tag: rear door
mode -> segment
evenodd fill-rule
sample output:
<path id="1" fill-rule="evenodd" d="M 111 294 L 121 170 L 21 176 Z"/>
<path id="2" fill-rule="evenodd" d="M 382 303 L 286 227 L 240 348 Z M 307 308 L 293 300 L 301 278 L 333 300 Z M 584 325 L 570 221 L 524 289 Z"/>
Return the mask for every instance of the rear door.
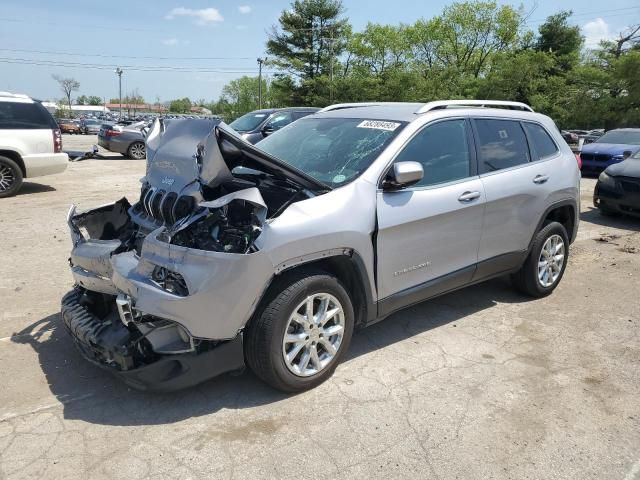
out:
<path id="1" fill-rule="evenodd" d="M 413 303 L 429 296 L 441 285 L 446 290 L 470 281 L 476 264 L 481 232 L 485 197 L 482 184 L 477 173 L 468 120 L 460 117 L 431 123 L 418 132 L 399 153 L 394 162 L 415 161 L 424 165 L 424 179 L 417 184 L 399 191 L 378 190 L 377 199 L 378 231 L 377 238 L 377 275 L 379 298 L 384 299 L 397 294 L 407 297 L 405 303 Z M 387 307 L 381 305 L 383 315 Z"/>
<path id="2" fill-rule="evenodd" d="M 477 151 L 479 172 L 486 197 L 483 231 L 478 254 L 479 264 L 478 275 L 497 273 L 490 268 L 486 272 L 482 267 L 482 262 L 493 263 L 503 270 L 507 270 L 515 266 L 521 261 L 551 195 L 554 175 L 552 158 L 560 154 L 557 147 L 544 128 L 537 124 L 515 120 L 491 118 L 476 118 L 472 120 Z M 540 144 L 540 153 L 530 147 L 529 139 Z"/>

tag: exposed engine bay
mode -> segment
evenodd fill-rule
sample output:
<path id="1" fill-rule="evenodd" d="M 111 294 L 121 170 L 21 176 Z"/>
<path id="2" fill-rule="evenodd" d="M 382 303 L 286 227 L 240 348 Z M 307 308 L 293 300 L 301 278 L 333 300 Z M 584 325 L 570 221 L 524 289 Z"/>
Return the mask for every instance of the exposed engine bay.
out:
<path id="1" fill-rule="evenodd" d="M 140 248 L 142 241 L 148 233 L 162 227 L 167 227 L 160 239 L 168 243 L 201 250 L 247 254 L 255 251 L 254 243 L 260 234 L 265 221 L 276 216 L 292 203 L 322 193 L 269 169 L 259 170 L 260 163 L 255 161 L 251 151 L 247 152 L 238 147 L 243 141 L 228 129 L 221 130 L 219 120 L 197 120 L 157 121 L 150 132 L 147 141 L 147 169 L 138 200 L 131 206 L 127 199 L 84 213 L 70 215 L 69 222 L 78 237 L 74 238 L 74 244 L 80 237 L 86 240 L 121 241 L 118 252 Z"/>
<path id="2" fill-rule="evenodd" d="M 242 364 L 241 335 L 226 325 L 216 325 L 218 334 L 207 334 L 205 314 L 210 309 L 207 291 L 218 272 L 228 273 L 236 268 L 248 268 L 240 257 L 252 258 L 251 265 L 266 275 L 273 269 L 265 255 L 261 255 L 257 242 L 270 219 L 276 218 L 293 203 L 322 194 L 330 188 L 247 143 L 218 120 L 191 119 L 187 120 L 157 120 L 147 136 L 147 167 L 139 198 L 132 204 L 125 198 L 114 203 L 79 213 L 72 206 L 67 219 L 71 232 L 73 247 L 69 261 L 77 285 L 62 301 L 63 320 L 82 354 L 93 362 L 120 373 L 150 369 L 162 376 L 181 378 L 178 383 L 182 388 L 193 363 L 205 355 L 234 355 L 225 365 Z M 227 281 L 229 288 L 258 290 L 265 278 L 237 279 L 232 276 Z M 128 380 L 132 385 L 148 383 L 143 379 Z M 224 306 L 231 315 L 234 305 L 230 304 Z M 185 319 L 184 311 L 193 312 Z"/>

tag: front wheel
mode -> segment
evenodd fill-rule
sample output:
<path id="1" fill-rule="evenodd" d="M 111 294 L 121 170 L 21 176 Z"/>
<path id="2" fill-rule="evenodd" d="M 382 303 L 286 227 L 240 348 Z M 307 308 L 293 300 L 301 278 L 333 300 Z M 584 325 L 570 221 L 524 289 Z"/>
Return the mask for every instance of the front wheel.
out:
<path id="1" fill-rule="evenodd" d="M 567 232 L 563 225 L 558 222 L 550 222 L 541 229 L 535 236 L 530 253 L 521 269 L 511 277 L 517 289 L 526 294 L 535 297 L 543 297 L 550 294 L 557 286 L 561 280 L 567 264 L 569 251 L 569 242 Z"/>
<path id="2" fill-rule="evenodd" d="M 145 144 L 142 142 L 133 142 L 129 147 L 127 151 L 127 157 L 138 160 L 145 158 L 146 154 Z"/>
<path id="3" fill-rule="evenodd" d="M 23 180 L 23 176 L 22 171 L 17 163 L 8 157 L 0 156 L 0 198 L 9 197 L 15 195 L 21 187 Z"/>
<path id="4" fill-rule="evenodd" d="M 275 388 L 287 392 L 299 392 L 315 387 L 330 377 L 348 348 L 354 327 L 354 316 L 352 303 L 347 292 L 336 277 L 321 272 L 297 275 L 280 284 L 278 292 L 271 296 L 266 306 L 248 327 L 245 336 L 245 355 L 247 363 L 254 373 L 266 383 Z"/>

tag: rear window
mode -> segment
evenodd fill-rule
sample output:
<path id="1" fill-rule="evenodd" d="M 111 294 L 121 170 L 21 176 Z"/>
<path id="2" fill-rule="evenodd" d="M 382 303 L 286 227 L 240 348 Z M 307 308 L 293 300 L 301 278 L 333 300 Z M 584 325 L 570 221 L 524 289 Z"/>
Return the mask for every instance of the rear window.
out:
<path id="1" fill-rule="evenodd" d="M 53 118 L 45 108 L 38 103 L 0 102 L 0 129 L 53 129 L 58 127 Z"/>
<path id="2" fill-rule="evenodd" d="M 555 143 L 545 129 L 541 126 L 537 124 L 525 122 L 524 126 L 534 151 L 538 158 L 539 159 L 543 159 L 552 156 L 559 151 Z"/>
<path id="3" fill-rule="evenodd" d="M 504 169 L 528 163 L 530 160 L 528 144 L 524 131 L 519 122 L 510 120 L 478 119 L 474 121 L 478 139 L 478 149 L 480 173 L 485 173 Z"/>

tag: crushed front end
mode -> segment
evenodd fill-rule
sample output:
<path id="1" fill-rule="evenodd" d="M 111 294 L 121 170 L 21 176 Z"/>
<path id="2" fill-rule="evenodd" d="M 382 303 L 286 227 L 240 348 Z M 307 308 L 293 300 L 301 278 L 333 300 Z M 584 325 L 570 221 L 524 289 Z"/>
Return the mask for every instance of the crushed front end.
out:
<path id="1" fill-rule="evenodd" d="M 65 325 L 83 356 L 95 364 L 116 373 L 130 385 L 139 389 L 171 390 L 195 384 L 222 373 L 243 367 L 242 331 L 273 275 L 274 266 L 268 255 L 258 247 L 260 237 L 268 234 L 268 222 L 294 202 L 314 195 L 322 188 L 294 171 L 292 178 L 283 173 L 283 165 L 270 166 L 271 159 L 261 158 L 258 151 L 214 120 L 156 121 L 147 139 L 148 164 L 138 200 L 132 204 L 126 199 L 79 214 L 73 206 L 67 218 L 74 246 L 69 261 L 76 286 L 62 299 L 62 314 Z"/>

